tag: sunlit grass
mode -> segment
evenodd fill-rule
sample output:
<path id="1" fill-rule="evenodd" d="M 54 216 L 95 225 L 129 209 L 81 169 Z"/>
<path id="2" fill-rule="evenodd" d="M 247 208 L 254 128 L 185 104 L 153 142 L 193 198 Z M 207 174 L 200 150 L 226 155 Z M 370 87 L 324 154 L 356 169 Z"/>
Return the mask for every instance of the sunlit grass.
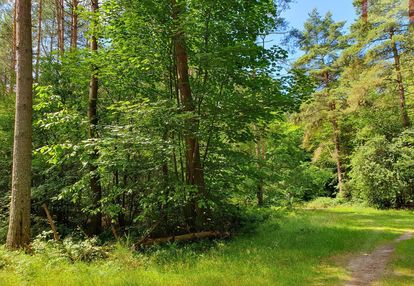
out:
<path id="1" fill-rule="evenodd" d="M 383 279 L 378 285 L 391 286 L 409 286 L 414 285 L 414 240 L 404 241 L 398 244 L 394 257 L 390 265 L 389 270 L 386 274 Z"/>
<path id="2" fill-rule="evenodd" d="M 61 285 L 210 285 L 214 286 L 227 285 L 339 285 L 348 277 L 345 268 L 349 255 L 371 250 L 380 244 L 395 238 L 405 231 L 412 230 L 413 213 L 406 211 L 380 211 L 371 209 L 338 207 L 334 209 L 322 210 L 301 210 L 272 218 L 258 227 L 257 231 L 237 237 L 227 242 L 219 242 L 204 251 L 197 250 L 194 246 L 172 246 L 162 248 L 149 254 L 132 254 L 128 249 L 118 248 L 112 253 L 109 259 L 88 264 L 55 260 L 49 261 L 41 255 L 33 256 L 22 254 L 11 254 L 0 249 L 0 285 L 10 286 L 21 285 Z M 397 269 L 414 269 L 414 258 L 400 266 L 396 263 Z M 401 243 L 403 253 L 414 247 L 413 241 Z M 386 284 L 389 285 L 414 285 L 410 284 Z"/>

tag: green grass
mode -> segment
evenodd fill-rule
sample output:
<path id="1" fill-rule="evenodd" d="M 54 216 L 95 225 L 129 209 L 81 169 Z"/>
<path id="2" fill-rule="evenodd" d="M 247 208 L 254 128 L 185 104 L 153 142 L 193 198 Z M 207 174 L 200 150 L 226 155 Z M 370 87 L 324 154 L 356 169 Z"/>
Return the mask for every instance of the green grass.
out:
<path id="1" fill-rule="evenodd" d="M 406 211 L 379 211 L 370 209 L 337 207 L 333 209 L 319 210 L 301 210 L 281 216 L 277 215 L 261 225 L 257 231 L 233 239 L 227 242 L 217 242 L 214 246 L 203 251 L 196 250 L 206 244 L 199 244 L 181 247 L 173 246 L 161 248 L 149 254 L 134 254 L 123 248 L 116 249 L 108 259 L 92 263 L 72 263 L 43 255 L 29 256 L 25 254 L 9 253 L 0 248 L 0 285 L 4 286 L 33 285 L 37 286 L 50 285 L 190 285 L 296 285 L 340 285 L 347 276 L 345 269 L 347 259 L 352 255 L 371 250 L 380 244 L 393 239 L 403 233 L 412 229 L 413 213 Z M 402 258 L 395 261 L 395 266 L 406 270 L 409 276 L 401 278 L 411 282 L 414 267 L 413 250 L 414 244 L 411 240 L 399 245 L 398 253 Z M 414 285 L 391 282 L 385 285 Z"/>
<path id="2" fill-rule="evenodd" d="M 410 286 L 414 285 L 414 240 L 402 241 L 397 247 L 396 251 L 390 266 L 389 270 L 383 279 L 379 284 L 385 286 Z"/>

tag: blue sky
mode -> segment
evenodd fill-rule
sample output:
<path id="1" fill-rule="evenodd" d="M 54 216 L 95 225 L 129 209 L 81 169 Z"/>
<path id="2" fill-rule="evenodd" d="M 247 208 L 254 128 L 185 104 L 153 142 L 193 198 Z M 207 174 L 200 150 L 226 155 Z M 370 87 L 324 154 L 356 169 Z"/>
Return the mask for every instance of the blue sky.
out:
<path id="1" fill-rule="evenodd" d="M 347 28 L 356 18 L 355 10 L 352 4 L 353 0 L 294 0 L 294 3 L 292 3 L 289 10 L 285 11 L 282 15 L 289 23 L 290 27 L 295 28 L 302 30 L 304 22 L 306 21 L 310 12 L 315 8 L 323 15 L 330 11 L 333 15 L 334 21 L 347 21 Z M 277 44 L 278 40 L 277 41 L 278 36 L 270 36 L 266 39 L 267 41 L 267 45 Z M 290 54 L 290 58 L 293 60 L 301 54 L 301 53 L 297 51 Z"/>
<path id="2" fill-rule="evenodd" d="M 290 9 L 283 13 L 283 15 L 292 26 L 296 28 L 302 28 L 304 23 L 308 17 L 308 15 L 315 7 L 323 15 L 329 11 L 331 11 L 335 20 L 338 21 L 342 21 L 346 20 L 350 24 L 356 17 L 354 8 L 352 4 L 353 0 L 296 0 L 291 5 Z"/>

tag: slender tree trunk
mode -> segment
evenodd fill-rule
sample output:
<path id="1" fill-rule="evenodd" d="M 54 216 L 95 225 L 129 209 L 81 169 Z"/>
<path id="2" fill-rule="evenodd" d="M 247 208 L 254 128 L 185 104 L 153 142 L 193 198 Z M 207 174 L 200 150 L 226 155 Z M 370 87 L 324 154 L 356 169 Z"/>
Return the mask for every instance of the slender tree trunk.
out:
<path id="1" fill-rule="evenodd" d="M 173 18 L 176 23 L 176 30 L 174 36 L 175 56 L 177 65 L 178 85 L 180 96 L 180 102 L 185 112 L 195 115 L 195 107 L 190 84 L 189 75 L 188 58 L 184 32 L 180 27 L 181 7 L 177 5 L 176 0 L 172 0 L 173 12 Z M 196 135 L 199 122 L 194 116 L 187 121 L 187 133 L 185 134 L 186 152 L 187 178 L 188 183 L 195 186 L 199 189 L 200 193 L 204 193 L 205 189 L 204 174 L 201 161 L 199 141 Z"/>
<path id="2" fill-rule="evenodd" d="M 71 22 L 71 50 L 75 50 L 77 49 L 78 33 L 78 16 L 77 12 L 78 6 L 78 0 L 72 0 Z"/>
<path id="3" fill-rule="evenodd" d="M 60 53 L 64 53 L 64 1 L 62 0 L 57 0 L 55 1 L 56 5 L 56 14 L 57 22 L 58 30 L 57 28 L 58 36 L 58 48 L 60 52 Z"/>
<path id="4" fill-rule="evenodd" d="M 255 151 L 257 162 L 257 167 L 259 171 L 261 171 L 263 167 L 263 162 L 265 158 L 265 148 L 263 139 L 257 126 L 255 124 L 253 127 L 257 137 L 255 144 Z M 263 180 L 261 177 L 258 179 L 256 192 L 257 204 L 261 208 L 264 204 L 264 185 Z"/>
<path id="5" fill-rule="evenodd" d="M 42 0 L 39 0 L 38 5 L 38 18 L 37 37 L 37 45 L 36 64 L 36 72 L 35 74 L 36 78 L 35 78 L 37 83 L 38 82 L 39 74 L 40 56 L 41 52 L 41 48 L 42 30 Z"/>
<path id="6" fill-rule="evenodd" d="M 17 21 L 17 0 L 16 0 L 14 5 L 13 12 L 13 25 L 12 30 L 13 35 L 12 44 L 12 74 L 10 82 L 9 93 L 13 93 L 14 89 L 14 86 L 16 78 L 16 68 L 17 48 L 16 49 L 17 42 L 17 29 L 16 25 Z"/>
<path id="7" fill-rule="evenodd" d="M 90 168 L 91 175 L 90 186 L 93 198 L 93 208 L 99 210 L 96 214 L 92 215 L 89 228 L 90 234 L 99 234 L 102 230 L 102 214 L 100 210 L 100 202 L 102 198 L 102 189 L 96 161 L 99 156 L 98 150 L 94 149 L 91 157 Z M 98 97 L 98 79 L 97 75 L 98 69 L 94 63 L 92 70 L 92 74 L 90 82 L 89 91 L 88 111 L 89 127 L 89 138 L 93 140 L 93 139 L 97 138 L 97 133 L 96 129 L 98 124 L 97 105 Z M 92 54 L 96 53 L 98 49 L 98 45 L 97 38 L 93 30 L 90 42 L 90 49 Z M 99 10 L 98 0 L 91 0 L 91 10 L 94 14 Z"/>
<path id="8" fill-rule="evenodd" d="M 343 194 L 343 170 L 341 158 L 341 150 L 340 135 L 340 131 L 336 117 L 335 116 L 332 120 L 333 134 L 333 138 L 335 147 L 335 151 L 334 155 L 336 163 L 338 184 L 339 194 Z M 331 111 L 335 111 L 335 104 L 332 104 L 332 106 Z"/>
<path id="9" fill-rule="evenodd" d="M 16 61 L 17 65 L 16 78 L 16 107 L 13 156 L 12 185 L 9 224 L 7 239 L 7 246 L 12 249 L 28 246 L 30 239 L 30 208 L 31 186 L 31 166 L 32 144 L 32 44 L 31 21 L 31 0 L 18 0 L 16 7 Z"/>
<path id="10" fill-rule="evenodd" d="M 332 133 L 335 152 L 334 150 L 334 159 L 336 163 L 337 171 L 338 186 L 339 194 L 343 194 L 343 184 L 344 182 L 343 169 L 341 157 L 341 149 L 340 132 L 340 128 L 338 122 L 337 116 L 335 115 L 336 109 L 336 104 L 334 100 L 329 103 L 329 108 L 333 115 L 331 121 L 333 133 Z M 328 91 L 326 95 L 329 101 L 329 93 L 330 77 L 327 71 L 324 76 L 325 76 L 325 84 Z"/>
<path id="11" fill-rule="evenodd" d="M 414 0 L 409 0 L 409 21 L 412 26 L 414 23 Z"/>
<path id="12" fill-rule="evenodd" d="M 260 208 L 261 207 L 264 205 L 264 187 L 263 180 L 261 177 L 258 182 L 256 194 L 257 200 L 257 204 Z M 260 138 L 259 141 L 255 143 L 256 157 L 258 161 L 258 169 L 261 170 L 262 168 L 262 162 L 261 162 L 263 159 L 263 150 L 261 147 L 262 141 Z"/>
<path id="13" fill-rule="evenodd" d="M 408 128 L 411 124 L 406 107 L 405 93 L 405 89 L 403 81 L 403 75 L 402 77 L 400 58 L 399 52 L 396 44 L 394 40 L 394 30 L 392 29 L 391 28 L 390 33 L 391 47 L 393 54 L 395 70 L 397 78 L 396 80 L 398 88 L 399 96 L 399 104 L 401 116 L 402 123 L 403 127 Z"/>
<path id="14" fill-rule="evenodd" d="M 205 196 L 205 189 L 204 172 L 201 160 L 199 139 L 196 134 L 199 125 L 199 121 L 196 116 L 196 110 L 191 88 L 190 83 L 188 61 L 188 56 L 184 32 L 181 26 L 182 8 L 183 2 L 177 3 L 177 0 L 171 0 L 172 8 L 172 17 L 174 21 L 174 32 L 173 39 L 176 65 L 177 67 L 177 81 L 180 98 L 179 99 L 182 110 L 191 116 L 186 120 L 186 124 L 184 133 L 186 166 L 186 184 L 198 188 L 198 197 Z M 189 220 L 190 226 L 196 228 L 202 224 L 204 213 L 198 206 L 198 199 L 194 198 L 191 204 L 188 208 L 186 216 Z"/>
<path id="15" fill-rule="evenodd" d="M 54 50 L 55 34 L 56 33 L 49 33 L 49 54 L 47 55 L 52 55 L 52 54 Z M 52 30 L 54 31 L 56 27 L 56 19 L 55 15 L 54 15 L 51 26 L 52 26 Z M 56 11 L 53 12 L 56 13 Z"/>

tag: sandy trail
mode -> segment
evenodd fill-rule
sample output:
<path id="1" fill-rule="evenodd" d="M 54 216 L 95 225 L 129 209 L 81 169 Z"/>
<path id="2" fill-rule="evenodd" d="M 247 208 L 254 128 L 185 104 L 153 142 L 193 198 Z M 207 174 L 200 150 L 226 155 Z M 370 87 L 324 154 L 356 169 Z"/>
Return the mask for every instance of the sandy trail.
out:
<path id="1" fill-rule="evenodd" d="M 390 259 L 395 250 L 396 244 L 402 241 L 410 239 L 414 237 L 414 233 L 411 232 L 407 232 L 395 240 L 391 243 L 381 246 L 377 248 L 371 253 L 362 255 L 352 259 L 349 263 L 347 269 L 351 274 L 351 278 L 345 284 L 345 286 L 367 286 L 380 279 L 385 270 Z"/>

